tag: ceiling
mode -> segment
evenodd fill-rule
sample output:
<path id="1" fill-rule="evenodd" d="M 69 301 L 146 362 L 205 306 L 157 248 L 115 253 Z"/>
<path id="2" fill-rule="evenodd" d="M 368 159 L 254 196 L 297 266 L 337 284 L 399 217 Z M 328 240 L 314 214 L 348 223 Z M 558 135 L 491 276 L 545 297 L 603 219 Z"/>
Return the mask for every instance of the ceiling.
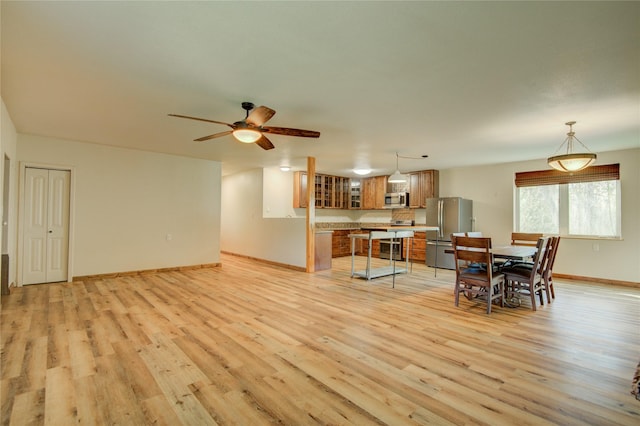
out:
<path id="1" fill-rule="evenodd" d="M 316 158 L 316 171 L 353 177 L 353 167 L 372 168 L 372 175 L 389 174 L 396 169 L 396 151 L 400 156 L 400 171 L 449 168 L 545 158 L 555 153 L 565 138 L 566 122 L 574 119 L 576 136 L 594 153 L 640 146 L 640 2 L 237 2 L 17 2 L 1 1 L 1 94 L 18 132 L 221 161 L 224 175 L 254 168 L 288 164 L 296 168 L 305 166 L 308 155 Z M 170 112 L 232 123 L 245 117 L 242 101 L 268 106 L 278 112 L 267 125 L 320 131 L 320 139 L 270 135 L 276 149 L 265 151 L 253 144 L 241 144 L 230 136 L 198 143 L 195 138 L 227 130 L 227 126 L 169 117 Z"/>

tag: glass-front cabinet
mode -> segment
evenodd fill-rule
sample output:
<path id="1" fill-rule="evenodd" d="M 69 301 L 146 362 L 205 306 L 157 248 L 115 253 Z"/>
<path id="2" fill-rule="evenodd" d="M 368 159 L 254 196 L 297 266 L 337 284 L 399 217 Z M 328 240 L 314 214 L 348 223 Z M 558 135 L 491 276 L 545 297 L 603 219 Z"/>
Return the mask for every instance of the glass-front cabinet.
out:
<path id="1" fill-rule="evenodd" d="M 348 205 L 350 209 L 361 209 L 361 179 L 349 179 L 349 184 L 347 192 L 349 197 Z"/>
<path id="2" fill-rule="evenodd" d="M 345 177 L 320 174 L 316 174 L 313 183 L 315 202 L 315 208 L 327 208 L 346 209 L 350 208 L 350 179 Z M 308 178 L 306 172 L 294 172 L 294 197 L 293 204 L 294 208 L 306 208 L 306 194 Z"/>

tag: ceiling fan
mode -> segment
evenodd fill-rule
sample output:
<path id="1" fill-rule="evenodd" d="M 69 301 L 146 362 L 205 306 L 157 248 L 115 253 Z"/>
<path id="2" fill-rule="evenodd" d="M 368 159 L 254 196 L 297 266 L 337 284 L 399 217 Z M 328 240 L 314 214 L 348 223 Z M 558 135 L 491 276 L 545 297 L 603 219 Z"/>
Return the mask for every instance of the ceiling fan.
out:
<path id="1" fill-rule="evenodd" d="M 232 134 L 238 141 L 246 143 L 255 143 L 265 150 L 273 149 L 274 146 L 265 134 L 267 133 L 290 136 L 316 138 L 320 137 L 320 132 L 315 131 L 280 127 L 264 126 L 265 123 L 275 115 L 276 111 L 265 106 L 260 106 L 254 109 L 254 104 L 250 102 L 242 102 L 242 108 L 246 111 L 246 115 L 245 119 L 230 124 L 225 122 L 176 114 L 167 114 L 170 116 L 226 125 L 233 129 L 194 139 L 199 142 Z"/>

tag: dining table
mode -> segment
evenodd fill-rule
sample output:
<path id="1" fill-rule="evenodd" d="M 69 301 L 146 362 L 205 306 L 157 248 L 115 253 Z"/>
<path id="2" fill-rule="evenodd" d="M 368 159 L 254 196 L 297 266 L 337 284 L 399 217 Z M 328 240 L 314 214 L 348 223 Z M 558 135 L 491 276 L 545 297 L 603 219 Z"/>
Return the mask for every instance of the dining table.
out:
<path id="1" fill-rule="evenodd" d="M 504 245 L 491 248 L 494 259 L 501 259 L 506 262 L 501 265 L 503 267 L 510 262 L 525 262 L 531 260 L 535 255 L 537 251 L 537 247 L 531 246 Z M 513 283 L 505 282 L 504 292 L 505 300 L 504 299 L 505 306 L 513 308 L 519 307 L 521 303 L 520 294 L 517 287 L 513 287 Z"/>
<path id="2" fill-rule="evenodd" d="M 494 259 L 500 259 L 505 261 L 503 265 L 509 262 L 525 262 L 531 260 L 535 255 L 537 251 L 537 247 L 531 246 L 503 245 L 492 247 L 491 252 Z M 516 288 L 513 288 L 509 283 L 505 283 L 505 306 L 510 307 L 516 307 L 520 306 L 520 295 Z M 454 249 L 447 249 L 444 253 L 454 253 Z"/>
<path id="3" fill-rule="evenodd" d="M 504 246 L 497 246 L 492 248 L 492 253 L 494 258 L 502 259 L 506 260 L 525 261 L 531 259 L 536 254 L 537 248 L 533 246 L 524 246 L 506 245 Z"/>
<path id="4" fill-rule="evenodd" d="M 502 245 L 491 248 L 491 252 L 495 260 L 496 259 L 500 259 L 516 261 L 526 261 L 532 259 L 536 252 L 538 248 L 531 246 L 522 246 Z M 444 252 L 448 254 L 454 254 L 453 248 L 447 249 Z"/>

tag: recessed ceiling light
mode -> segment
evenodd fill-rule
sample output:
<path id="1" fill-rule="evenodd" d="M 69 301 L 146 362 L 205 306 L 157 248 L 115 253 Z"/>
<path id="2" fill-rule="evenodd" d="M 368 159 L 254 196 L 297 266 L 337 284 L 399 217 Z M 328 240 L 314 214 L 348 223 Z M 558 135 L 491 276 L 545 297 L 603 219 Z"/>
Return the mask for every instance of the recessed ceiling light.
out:
<path id="1" fill-rule="evenodd" d="M 289 166 L 280 166 L 280 170 L 284 172 L 286 172 L 291 170 L 291 167 Z"/>
<path id="2" fill-rule="evenodd" d="M 371 173 L 371 169 L 367 169 L 361 168 L 363 169 L 353 169 L 353 172 L 357 174 L 358 175 L 366 175 L 370 173 Z"/>

